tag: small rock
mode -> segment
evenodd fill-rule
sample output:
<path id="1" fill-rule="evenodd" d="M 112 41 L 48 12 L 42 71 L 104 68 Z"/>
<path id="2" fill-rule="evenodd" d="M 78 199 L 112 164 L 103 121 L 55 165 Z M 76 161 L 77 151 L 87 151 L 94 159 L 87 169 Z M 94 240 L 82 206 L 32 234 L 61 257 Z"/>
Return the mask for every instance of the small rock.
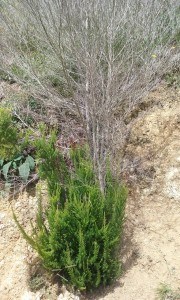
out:
<path id="1" fill-rule="evenodd" d="M 42 296 L 39 292 L 35 293 L 28 291 L 27 290 L 21 298 L 21 300 L 41 300 L 42 298 Z"/>
<path id="2" fill-rule="evenodd" d="M 0 267 L 2 267 L 5 263 L 4 259 L 0 261 Z"/>
<path id="3" fill-rule="evenodd" d="M 0 221 L 2 221 L 2 219 L 7 215 L 5 213 L 1 212 L 0 215 Z"/>
<path id="4" fill-rule="evenodd" d="M 6 226 L 4 224 L 0 224 L 0 230 L 4 229 Z"/>
<path id="5" fill-rule="evenodd" d="M 57 299 L 58 300 L 80 300 L 79 296 L 75 295 L 71 293 L 66 290 L 63 289 L 63 294 L 60 294 Z"/>

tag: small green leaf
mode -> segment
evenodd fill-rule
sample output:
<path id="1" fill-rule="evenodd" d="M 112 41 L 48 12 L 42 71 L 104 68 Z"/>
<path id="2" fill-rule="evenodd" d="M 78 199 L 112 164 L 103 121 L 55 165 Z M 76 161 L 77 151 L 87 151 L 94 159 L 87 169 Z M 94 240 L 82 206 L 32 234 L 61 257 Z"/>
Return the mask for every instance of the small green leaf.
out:
<path id="1" fill-rule="evenodd" d="M 12 163 L 12 161 L 11 161 L 7 163 L 3 166 L 2 170 L 3 172 L 3 174 L 6 180 L 7 180 L 9 170 Z"/>
<path id="2" fill-rule="evenodd" d="M 24 157 L 22 156 L 18 156 L 18 157 L 13 160 L 15 161 L 19 161 Z"/>
<path id="3" fill-rule="evenodd" d="M 3 166 L 4 160 L 2 159 L 0 159 L 0 166 Z"/>
<path id="4" fill-rule="evenodd" d="M 29 157 L 27 157 L 25 162 L 29 164 L 30 169 L 33 170 L 35 167 L 35 162 L 33 157 L 29 155 L 27 156 Z"/>
<path id="5" fill-rule="evenodd" d="M 25 181 L 27 181 L 28 178 L 30 173 L 30 168 L 29 163 L 26 162 L 24 163 L 18 168 L 20 177 Z"/>
<path id="6" fill-rule="evenodd" d="M 14 169 L 16 170 L 17 169 L 17 165 L 15 161 L 14 160 L 12 164 L 13 168 Z"/>

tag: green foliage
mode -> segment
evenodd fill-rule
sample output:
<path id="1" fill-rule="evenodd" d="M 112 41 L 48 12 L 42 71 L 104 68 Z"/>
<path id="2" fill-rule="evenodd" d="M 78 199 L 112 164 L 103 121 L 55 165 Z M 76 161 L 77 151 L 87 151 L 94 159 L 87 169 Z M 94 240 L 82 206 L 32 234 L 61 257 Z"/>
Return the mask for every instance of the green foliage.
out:
<path id="1" fill-rule="evenodd" d="M 18 131 L 18 129 L 14 126 L 11 111 L 8 109 L 4 108 L 0 108 L 0 159 L 4 159 L 4 160 L 8 159 L 8 160 L 12 158 L 17 154 L 19 150 L 18 141 L 19 136 Z"/>
<path id="2" fill-rule="evenodd" d="M 19 170 L 19 174 L 21 178 L 25 181 L 27 181 L 28 178 L 30 174 L 30 171 L 34 169 L 35 165 L 34 159 L 30 156 L 28 155 L 24 163 L 21 164 L 18 169 Z"/>
<path id="3" fill-rule="evenodd" d="M 24 31 L 24 40 L 19 44 L 17 44 L 17 47 L 23 52 L 32 53 L 36 53 L 38 51 L 37 42 L 34 37 L 33 33 L 28 32 Z"/>
<path id="4" fill-rule="evenodd" d="M 23 156 L 23 151 L 29 142 L 29 130 L 26 135 L 24 132 L 24 139 L 21 139 L 21 135 L 17 125 L 14 121 L 10 110 L 6 108 L 0 108 L 0 174 L 2 174 L 5 180 L 9 182 L 16 176 L 19 176 L 22 180 L 26 182 L 29 176 L 31 171 L 35 169 L 35 162 L 33 157 L 27 153 Z"/>
<path id="5" fill-rule="evenodd" d="M 174 41 L 176 45 L 179 45 L 180 43 L 180 30 L 175 34 L 174 39 Z"/>
<path id="6" fill-rule="evenodd" d="M 30 174 L 30 171 L 35 169 L 35 162 L 33 157 L 29 155 L 26 157 L 25 157 L 22 155 L 20 155 L 9 161 L 8 162 L 2 159 L 0 161 L 0 173 L 1 171 L 5 179 L 6 180 L 11 180 L 11 177 L 14 175 L 19 175 L 22 180 L 26 182 Z"/>
<path id="7" fill-rule="evenodd" d="M 14 83 L 15 82 L 12 77 L 12 76 L 9 75 L 8 72 L 3 71 L 5 70 L 0 70 L 0 80 L 7 81 L 11 83 Z"/>
<path id="8" fill-rule="evenodd" d="M 54 89 L 64 97 L 68 97 L 72 96 L 72 91 L 70 90 L 68 85 L 66 81 L 63 79 L 61 74 L 57 72 L 57 74 L 55 75 L 49 75 L 45 77 L 45 81 L 46 79 Z"/>
<path id="9" fill-rule="evenodd" d="M 106 179 L 106 191 L 105 195 L 102 194 L 94 175 L 92 163 L 86 148 L 72 150 L 69 157 L 61 155 L 55 147 L 56 136 L 54 132 L 46 139 L 44 132 L 36 144 L 40 178 L 46 179 L 49 192 L 49 203 L 45 206 L 43 202 L 42 195 L 39 196 L 39 208 L 37 216 L 37 223 L 32 236 L 28 236 L 17 220 L 15 215 L 15 219 L 24 237 L 39 254 L 45 267 L 52 270 L 58 270 L 60 277 L 67 281 L 72 285 L 82 290 L 109 284 L 120 273 L 120 264 L 117 255 L 117 251 L 121 239 L 125 205 L 127 194 L 126 189 L 118 184 L 109 170 Z"/>
<path id="10" fill-rule="evenodd" d="M 32 128 L 37 128 L 38 126 L 38 117 L 35 117 L 39 115 L 41 119 L 42 114 L 44 117 L 46 114 L 46 109 L 44 104 L 42 103 L 36 98 L 32 96 L 29 96 L 27 99 L 28 113 L 23 116 L 23 118 L 24 122 L 30 126 Z M 34 113 L 35 111 L 35 115 Z"/>
<path id="11" fill-rule="evenodd" d="M 180 290 L 178 291 L 173 291 L 169 285 L 163 283 L 162 282 L 157 290 L 157 300 L 179 300 L 180 298 Z"/>
<path id="12" fill-rule="evenodd" d="M 46 129 L 44 125 L 40 125 L 41 138 L 35 140 L 36 154 L 37 161 L 40 178 L 47 181 L 48 188 L 50 196 L 51 195 L 53 195 L 54 191 L 61 186 L 61 189 L 65 189 L 66 180 L 66 176 L 68 176 L 68 171 L 62 154 L 56 149 L 55 144 L 57 138 L 56 135 L 55 131 L 52 131 L 48 138 L 47 136 L 46 138 Z"/>
<path id="13" fill-rule="evenodd" d="M 14 63 L 11 67 L 11 70 L 12 74 L 21 79 L 25 79 L 26 75 L 24 70 L 17 65 L 15 64 Z"/>
<path id="14" fill-rule="evenodd" d="M 36 132 L 31 129 L 33 128 L 26 128 L 25 130 L 21 131 L 21 138 L 20 149 L 22 153 L 24 149 L 27 149 L 33 147 L 34 149 L 34 142 L 37 137 L 35 133 Z"/>
<path id="15" fill-rule="evenodd" d="M 176 70 L 173 72 L 169 73 L 165 75 L 165 81 L 166 81 L 168 86 L 175 86 L 173 87 L 179 88 L 180 86 L 180 74 L 178 69 L 176 72 Z"/>
<path id="16" fill-rule="evenodd" d="M 42 108 L 42 104 L 40 104 L 37 100 L 37 99 L 32 96 L 30 96 L 28 100 L 28 104 L 29 106 L 32 111 L 37 111 Z"/>
<path id="17" fill-rule="evenodd" d="M 45 282 L 42 276 L 38 275 L 34 276 L 32 276 L 29 281 L 29 286 L 31 291 L 35 292 L 41 288 L 45 285 Z"/>

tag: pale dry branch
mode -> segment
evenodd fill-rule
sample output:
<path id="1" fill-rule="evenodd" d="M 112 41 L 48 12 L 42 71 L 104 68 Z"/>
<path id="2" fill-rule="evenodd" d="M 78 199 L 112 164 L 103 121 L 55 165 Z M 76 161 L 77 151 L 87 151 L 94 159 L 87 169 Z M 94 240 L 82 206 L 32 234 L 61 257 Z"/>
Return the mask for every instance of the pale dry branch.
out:
<path id="1" fill-rule="evenodd" d="M 78 0 L 17 0 L 13 1 L 2 1 L 2 14 L 3 47 L 9 55 L 14 57 L 15 77 L 21 77 L 31 91 L 45 95 L 45 101 L 51 101 L 59 107 L 79 116 L 80 121 L 84 127 L 94 163 L 94 168 L 103 192 L 105 185 L 106 163 L 107 157 L 111 151 L 115 120 L 114 116 L 117 110 L 122 112 L 119 116 L 122 125 L 126 117 L 139 102 L 159 81 L 164 73 L 172 69 L 179 61 L 178 46 L 175 39 L 179 29 L 179 10 L 178 1 L 174 0 Z"/>

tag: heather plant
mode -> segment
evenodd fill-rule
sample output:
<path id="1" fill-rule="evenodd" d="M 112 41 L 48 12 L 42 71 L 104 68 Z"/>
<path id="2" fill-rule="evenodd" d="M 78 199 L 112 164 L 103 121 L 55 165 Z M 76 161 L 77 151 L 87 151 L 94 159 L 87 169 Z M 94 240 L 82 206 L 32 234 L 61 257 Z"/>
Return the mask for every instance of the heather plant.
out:
<path id="1" fill-rule="evenodd" d="M 49 193 L 48 203 L 44 203 L 41 193 L 39 195 L 39 207 L 37 215 L 37 221 L 34 227 L 32 236 L 28 236 L 23 228 L 19 223 L 16 216 L 14 215 L 16 221 L 21 231 L 26 239 L 39 254 L 45 267 L 53 271 L 57 272 L 62 281 L 71 285 L 81 290 L 85 289 L 89 290 L 100 285 L 105 285 L 111 283 L 120 273 L 121 267 L 117 252 L 121 239 L 123 226 L 125 205 L 127 192 L 125 188 L 117 183 L 109 170 L 106 175 L 106 187 L 104 195 L 101 191 L 93 170 L 93 164 L 86 147 L 78 148 L 71 150 L 68 158 L 58 152 L 54 145 L 55 139 L 54 132 L 48 139 L 42 138 L 38 140 L 37 153 L 39 161 L 40 178 L 46 179 Z"/>
<path id="2" fill-rule="evenodd" d="M 50 196 L 54 194 L 58 188 L 61 188 L 61 193 L 64 188 L 65 190 L 65 185 L 67 184 L 68 170 L 64 159 L 62 154 L 58 150 L 55 146 L 55 145 L 57 138 L 56 131 L 51 131 L 49 135 L 47 135 L 46 129 L 47 131 L 46 125 L 45 127 L 42 123 L 39 127 L 41 138 L 36 138 L 34 142 L 34 143 L 36 150 L 36 160 L 38 165 L 38 169 L 39 175 L 41 179 L 46 180 L 49 194 Z"/>

